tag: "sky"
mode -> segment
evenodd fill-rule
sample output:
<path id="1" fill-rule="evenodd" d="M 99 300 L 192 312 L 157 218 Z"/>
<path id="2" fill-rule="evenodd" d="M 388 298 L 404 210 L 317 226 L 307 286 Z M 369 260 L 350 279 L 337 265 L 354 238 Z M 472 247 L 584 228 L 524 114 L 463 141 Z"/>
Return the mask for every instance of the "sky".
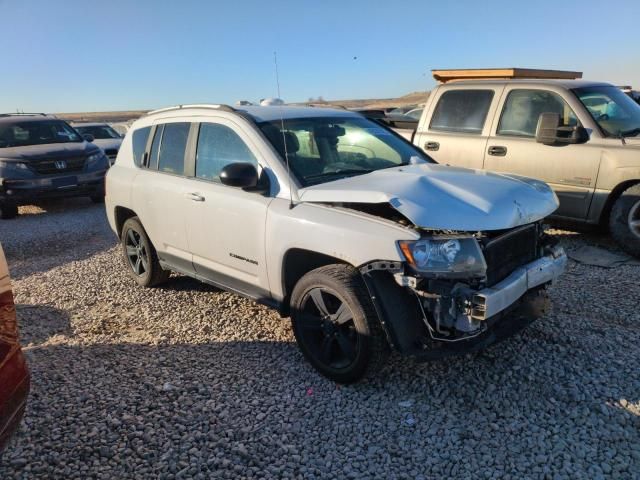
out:
<path id="1" fill-rule="evenodd" d="M 0 31 L 2 37 L 0 59 L 0 112 L 22 111 L 51 112 L 82 112 L 148 109 L 187 103 L 229 103 L 277 96 L 274 55 L 277 51 L 281 96 L 286 101 L 304 101 L 321 96 L 326 99 L 387 98 L 430 89 L 435 85 L 430 70 L 436 68 L 518 67 L 575 70 L 584 72 L 584 78 L 640 87 L 640 30 L 638 1 L 531 1 L 325 0 L 241 0 L 219 1 L 119 0 L 89 1 L 0 0 Z"/>

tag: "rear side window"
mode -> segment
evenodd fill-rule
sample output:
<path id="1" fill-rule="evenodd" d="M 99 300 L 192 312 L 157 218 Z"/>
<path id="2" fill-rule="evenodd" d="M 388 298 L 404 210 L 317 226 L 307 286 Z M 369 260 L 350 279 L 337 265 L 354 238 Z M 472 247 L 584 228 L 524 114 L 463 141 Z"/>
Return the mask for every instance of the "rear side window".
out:
<path id="1" fill-rule="evenodd" d="M 182 175 L 184 172 L 184 161 L 185 153 L 190 126 L 190 123 L 170 123 L 164 125 L 158 159 L 158 170 L 169 173 Z"/>
<path id="2" fill-rule="evenodd" d="M 429 129 L 456 132 L 478 134 L 482 132 L 490 105 L 494 94 L 493 90 L 451 90 L 443 94 L 440 98 L 433 115 Z"/>
<path id="3" fill-rule="evenodd" d="M 232 163 L 245 162 L 251 163 L 257 166 L 257 160 L 244 142 L 231 128 L 219 124 L 203 123 L 200 127 L 198 139 L 196 158 L 196 177 L 207 180 L 220 181 L 219 176 L 222 169 L 227 165 Z"/>
<path id="4" fill-rule="evenodd" d="M 134 162 L 136 166 L 143 166 L 143 157 L 146 147 L 151 128 L 152 127 L 145 127 L 134 131 L 132 135 L 132 144 L 133 156 Z"/>

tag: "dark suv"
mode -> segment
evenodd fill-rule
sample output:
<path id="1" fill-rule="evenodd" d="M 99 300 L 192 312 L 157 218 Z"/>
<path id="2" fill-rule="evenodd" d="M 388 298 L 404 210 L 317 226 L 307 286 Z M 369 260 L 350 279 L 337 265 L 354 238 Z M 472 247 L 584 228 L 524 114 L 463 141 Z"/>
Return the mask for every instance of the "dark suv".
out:
<path id="1" fill-rule="evenodd" d="M 103 150 L 91 143 L 93 139 L 90 135 L 84 137 L 65 122 L 53 116 L 42 114 L 0 114 L 0 218 L 6 219 L 16 217 L 19 204 L 27 204 L 39 199 L 75 196 L 87 196 L 97 203 L 104 202 L 104 176 L 110 164 Z"/>

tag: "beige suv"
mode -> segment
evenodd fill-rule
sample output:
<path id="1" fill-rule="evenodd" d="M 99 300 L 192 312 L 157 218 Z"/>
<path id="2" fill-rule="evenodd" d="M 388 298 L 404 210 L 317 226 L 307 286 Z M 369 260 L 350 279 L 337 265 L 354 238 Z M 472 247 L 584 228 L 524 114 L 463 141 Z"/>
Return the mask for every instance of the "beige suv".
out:
<path id="1" fill-rule="evenodd" d="M 577 80 L 581 73 L 514 69 L 476 71 L 470 70 L 434 71 L 434 77 L 442 83 L 432 92 L 413 138 L 414 144 L 422 148 L 440 163 L 521 175 L 546 181 L 554 190 L 561 202 L 553 217 L 580 223 L 607 227 L 620 246 L 632 255 L 640 256 L 640 106 L 615 86 L 604 83 Z"/>

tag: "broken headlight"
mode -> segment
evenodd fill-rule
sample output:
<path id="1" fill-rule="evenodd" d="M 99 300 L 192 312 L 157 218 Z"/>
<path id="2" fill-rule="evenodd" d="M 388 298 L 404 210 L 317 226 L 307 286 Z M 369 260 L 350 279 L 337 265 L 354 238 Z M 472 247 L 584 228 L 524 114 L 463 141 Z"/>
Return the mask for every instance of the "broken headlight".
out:
<path id="1" fill-rule="evenodd" d="M 486 273 L 487 266 L 479 245 L 476 239 L 472 237 L 454 238 L 425 238 L 415 241 L 402 241 L 398 244 L 408 263 L 418 272 L 441 277 L 483 277 Z"/>

